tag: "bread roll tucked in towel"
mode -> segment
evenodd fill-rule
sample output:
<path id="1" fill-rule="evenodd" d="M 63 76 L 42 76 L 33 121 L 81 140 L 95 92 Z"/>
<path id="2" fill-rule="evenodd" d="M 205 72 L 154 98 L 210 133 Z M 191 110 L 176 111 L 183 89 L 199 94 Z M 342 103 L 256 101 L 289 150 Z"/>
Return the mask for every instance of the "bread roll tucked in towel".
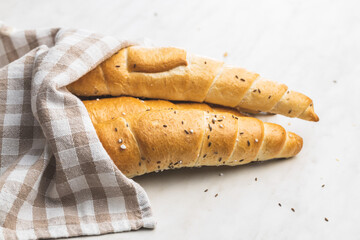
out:
<path id="1" fill-rule="evenodd" d="M 116 165 L 126 176 L 132 177 L 156 171 L 185 167 L 213 166 L 226 165 L 240 165 L 255 161 L 260 161 L 277 158 L 288 158 L 296 155 L 302 149 L 302 138 L 292 132 L 286 132 L 284 128 L 276 124 L 265 123 L 255 118 L 241 116 L 232 110 L 220 108 L 214 109 L 205 104 L 175 104 L 165 101 L 144 101 L 134 98 L 123 97 L 118 98 L 84 101 L 86 107 L 97 132 L 98 136 L 104 147 Z"/>
<path id="2" fill-rule="evenodd" d="M 190 54 L 184 50 L 175 48 L 151 48 L 132 46 L 121 50 L 77 81 L 68 86 L 69 91 L 79 96 L 101 96 L 105 95 L 118 96 L 123 95 L 159 99 L 182 101 L 205 102 L 234 108 L 251 112 L 267 112 L 284 115 L 290 117 L 295 117 L 311 121 L 318 121 L 319 117 L 315 114 L 312 100 L 303 94 L 293 91 L 289 91 L 286 85 L 262 78 L 256 73 L 250 72 L 242 68 L 228 66 L 222 62 Z"/>

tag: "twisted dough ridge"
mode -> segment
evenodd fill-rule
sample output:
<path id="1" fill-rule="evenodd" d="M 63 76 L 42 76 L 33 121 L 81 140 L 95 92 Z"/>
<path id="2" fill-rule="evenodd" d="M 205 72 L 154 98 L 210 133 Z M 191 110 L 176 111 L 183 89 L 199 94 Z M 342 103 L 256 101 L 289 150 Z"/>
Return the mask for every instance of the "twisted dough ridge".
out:
<path id="1" fill-rule="evenodd" d="M 252 112 L 267 112 L 284 115 L 290 117 L 295 117 L 311 121 L 318 121 L 319 117 L 315 114 L 312 100 L 303 94 L 293 91 L 289 91 L 286 85 L 265 79 L 254 73 L 241 68 L 228 66 L 219 61 L 186 53 L 185 50 L 174 48 L 151 48 L 132 46 L 121 50 L 77 81 L 68 86 L 69 91 L 79 96 L 101 96 L 105 95 L 118 96 L 126 95 L 140 97 L 182 101 L 205 102 Z"/>
<path id="2" fill-rule="evenodd" d="M 86 107 L 97 132 L 98 136 L 104 147 L 118 168 L 129 178 L 151 172 L 184 167 L 216 166 L 223 165 L 240 165 L 255 161 L 260 161 L 277 158 L 288 158 L 296 155 L 302 148 L 302 138 L 293 133 L 289 132 L 277 124 L 265 123 L 255 118 L 238 116 L 233 110 L 220 108 L 214 109 L 204 104 L 175 104 L 165 101 L 143 101 L 134 98 L 123 97 L 119 98 L 84 101 Z"/>

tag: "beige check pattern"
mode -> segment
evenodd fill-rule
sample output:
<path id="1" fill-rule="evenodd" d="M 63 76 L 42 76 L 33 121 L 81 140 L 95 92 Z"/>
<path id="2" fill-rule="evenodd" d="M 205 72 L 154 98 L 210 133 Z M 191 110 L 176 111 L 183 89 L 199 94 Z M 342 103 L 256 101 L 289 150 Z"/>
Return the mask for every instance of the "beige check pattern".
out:
<path id="1" fill-rule="evenodd" d="M 146 193 L 138 184 L 124 176 L 116 167 L 100 143 L 85 107 L 79 99 L 66 90 L 65 86 L 79 78 L 122 47 L 129 46 L 127 42 L 81 30 L 65 29 L 52 29 L 21 31 L 14 30 L 0 23 L 0 195 L 0 239 L 28 239 L 66 237 L 84 235 L 92 235 L 133 230 L 143 227 L 154 228 L 155 223 Z"/>

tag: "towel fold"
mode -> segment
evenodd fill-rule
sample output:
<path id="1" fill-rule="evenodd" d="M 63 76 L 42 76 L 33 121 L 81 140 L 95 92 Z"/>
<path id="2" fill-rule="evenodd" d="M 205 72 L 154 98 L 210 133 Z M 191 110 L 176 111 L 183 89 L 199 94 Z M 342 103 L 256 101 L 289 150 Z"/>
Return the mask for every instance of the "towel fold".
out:
<path id="1" fill-rule="evenodd" d="M 56 28 L 52 29 L 17 31 L 0 23 L 0 188 L 0 238 L 11 239 L 28 239 L 66 237 L 100 234 L 133 230 L 143 227 L 154 228 L 155 224 L 148 199 L 144 190 L 132 180 L 125 177 L 116 167 L 102 146 L 85 108 L 80 100 L 65 89 L 68 84 L 75 81 L 118 50 L 132 43 L 81 30 Z"/>

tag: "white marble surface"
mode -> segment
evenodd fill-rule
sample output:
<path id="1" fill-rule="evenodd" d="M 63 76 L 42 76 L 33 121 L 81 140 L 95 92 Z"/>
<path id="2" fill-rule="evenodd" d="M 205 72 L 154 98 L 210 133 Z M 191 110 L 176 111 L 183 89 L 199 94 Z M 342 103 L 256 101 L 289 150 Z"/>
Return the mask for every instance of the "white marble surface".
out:
<path id="1" fill-rule="evenodd" d="M 226 62 L 259 72 L 265 77 L 283 82 L 292 88 L 307 94 L 314 100 L 316 110 L 320 117 L 319 124 L 277 116 L 264 118 L 269 121 L 279 123 L 302 136 L 304 140 L 303 151 L 294 159 L 237 167 L 190 169 L 152 174 L 134 179 L 145 188 L 151 201 L 158 224 L 156 229 L 92 237 L 82 239 L 326 239 L 358 239 L 360 235 L 360 141 L 358 137 L 360 130 L 360 13 L 360 2 L 355 0 L 341 1 L 321 0 L 231 1 L 151 1 L 130 0 L 126 1 L 74 1 L 70 0 L 56 1 L 42 0 L 24 1 L 0 0 L 0 19 L 10 25 L 25 28 L 60 26 L 84 28 L 125 38 L 150 38 L 158 45 L 172 45 L 185 48 L 192 52 L 222 59 L 224 51 L 229 53 Z"/>

